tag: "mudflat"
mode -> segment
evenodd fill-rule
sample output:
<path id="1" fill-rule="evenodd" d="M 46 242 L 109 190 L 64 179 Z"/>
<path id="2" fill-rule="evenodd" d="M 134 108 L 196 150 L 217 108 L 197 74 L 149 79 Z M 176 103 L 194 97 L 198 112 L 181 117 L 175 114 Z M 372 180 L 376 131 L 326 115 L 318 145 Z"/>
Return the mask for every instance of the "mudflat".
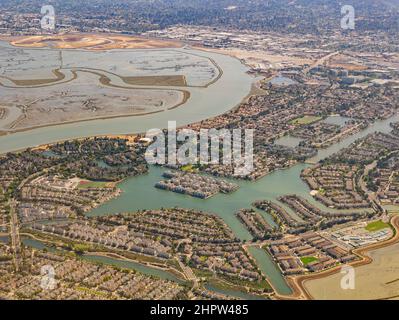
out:
<path id="1" fill-rule="evenodd" d="M 374 250 L 366 253 L 373 261 L 369 264 L 355 268 L 355 290 L 343 290 L 340 285 L 343 274 L 337 273 L 323 278 L 305 281 L 304 285 L 307 290 L 314 299 L 395 299 L 399 298 L 399 242 L 390 246 Z"/>
<path id="2" fill-rule="evenodd" d="M 180 42 L 174 41 L 169 41 L 154 39 L 150 39 L 121 35 L 109 35 L 87 34 L 66 34 L 64 35 L 41 35 L 33 36 L 11 37 L 4 37 L 0 39 L 9 41 L 13 46 L 29 48 L 43 48 L 48 47 L 58 49 L 78 49 L 99 50 L 122 49 L 143 49 L 166 48 L 178 48 L 182 46 Z"/>

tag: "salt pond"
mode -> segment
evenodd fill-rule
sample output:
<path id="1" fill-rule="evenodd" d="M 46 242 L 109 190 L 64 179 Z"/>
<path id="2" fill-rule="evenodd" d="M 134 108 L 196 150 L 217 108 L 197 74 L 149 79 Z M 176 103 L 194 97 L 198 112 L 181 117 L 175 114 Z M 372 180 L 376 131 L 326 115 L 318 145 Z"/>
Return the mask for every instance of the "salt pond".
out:
<path id="1" fill-rule="evenodd" d="M 184 88 L 191 92 L 190 99 L 183 105 L 177 108 L 154 114 L 81 122 L 46 127 L 0 136 L 0 153 L 8 152 L 57 141 L 88 136 L 114 134 L 141 133 L 153 128 L 166 128 L 168 121 L 176 121 L 178 126 L 180 126 L 199 121 L 225 113 L 240 103 L 250 92 L 254 78 L 245 72 L 249 70 L 238 60 L 229 56 L 210 52 L 205 52 L 189 48 L 179 49 L 180 52 L 208 58 L 215 62 L 223 72 L 220 79 L 206 88 L 194 87 Z M 166 52 L 169 56 L 170 49 L 163 49 L 156 52 Z M 165 87 L 162 89 L 178 89 L 174 87 Z M 143 50 L 141 54 L 145 55 L 147 51 Z"/>

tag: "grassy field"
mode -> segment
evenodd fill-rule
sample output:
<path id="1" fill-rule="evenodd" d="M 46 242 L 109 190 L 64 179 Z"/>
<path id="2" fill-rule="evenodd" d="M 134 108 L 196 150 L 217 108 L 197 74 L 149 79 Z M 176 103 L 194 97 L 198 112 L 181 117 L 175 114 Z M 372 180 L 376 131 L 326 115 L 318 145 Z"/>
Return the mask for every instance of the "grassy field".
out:
<path id="1" fill-rule="evenodd" d="M 314 262 L 318 260 L 316 257 L 301 257 L 301 259 L 300 257 L 301 261 L 304 265 L 305 266 L 306 266 L 310 263 Z"/>
<path id="2" fill-rule="evenodd" d="M 192 165 L 184 165 L 186 166 L 182 166 L 181 169 L 182 171 L 187 172 L 198 172 L 198 169 Z"/>
<path id="3" fill-rule="evenodd" d="M 387 228 L 391 226 L 389 224 L 384 222 L 380 220 L 377 221 L 375 221 L 368 224 L 365 228 L 367 231 L 372 232 L 378 231 Z"/>
<path id="4" fill-rule="evenodd" d="M 79 189 L 99 188 L 108 188 L 112 187 L 109 182 L 93 181 L 86 181 L 88 182 L 82 181 L 78 186 Z"/>
<path id="5" fill-rule="evenodd" d="M 323 118 L 322 117 L 316 116 L 303 116 L 305 117 L 301 117 L 293 120 L 290 122 L 295 125 L 306 125 L 311 124 L 315 122 L 319 121 Z"/>

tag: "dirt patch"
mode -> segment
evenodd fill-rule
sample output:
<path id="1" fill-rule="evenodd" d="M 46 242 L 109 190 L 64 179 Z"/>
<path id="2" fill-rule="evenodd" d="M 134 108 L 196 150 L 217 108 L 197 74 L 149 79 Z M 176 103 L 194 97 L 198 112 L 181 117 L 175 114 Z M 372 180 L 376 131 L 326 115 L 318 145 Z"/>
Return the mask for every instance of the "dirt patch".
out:
<path id="1" fill-rule="evenodd" d="M 18 80 L 7 77 L 6 78 L 18 86 L 24 86 L 28 87 L 29 86 L 33 86 L 44 85 L 53 83 L 64 80 L 65 79 L 65 75 L 61 72 L 58 70 L 52 70 L 53 74 L 57 77 L 54 79 L 26 79 Z"/>
<path id="2" fill-rule="evenodd" d="M 340 68 L 345 69 L 351 71 L 363 71 L 369 69 L 366 67 L 361 65 L 357 65 L 348 63 L 349 64 L 341 63 L 335 63 L 328 65 L 333 68 Z"/>
<path id="3" fill-rule="evenodd" d="M 9 41 L 11 45 L 19 47 L 36 48 L 50 47 L 57 49 L 78 49 L 99 50 L 122 49 L 143 49 L 166 48 L 178 48 L 182 46 L 181 42 L 153 39 L 149 39 L 137 37 L 116 35 L 79 34 L 71 34 L 67 35 L 41 36 L 6 37 L 0 38 L 3 40 Z"/>
<path id="4" fill-rule="evenodd" d="M 342 268 L 339 266 L 329 270 L 319 273 L 289 278 L 296 295 L 291 298 L 320 299 L 373 299 L 390 297 L 392 287 L 389 286 L 389 282 L 396 279 L 394 276 L 397 272 L 395 268 L 398 258 L 392 253 L 396 253 L 399 245 L 399 216 L 393 216 L 391 223 L 395 229 L 395 235 L 390 240 L 374 244 L 367 247 L 356 249 L 352 251 L 362 259 L 349 264 L 356 268 L 357 276 L 358 290 L 354 290 L 342 291 L 339 285 L 343 275 L 339 273 Z M 387 277 L 382 279 L 381 274 Z M 398 291 L 398 286 L 393 289 Z M 391 283 L 397 284 L 396 281 Z"/>
<path id="5" fill-rule="evenodd" d="M 121 77 L 124 82 L 130 85 L 156 86 L 187 86 L 187 84 L 185 76 L 181 75 L 171 75 L 169 76 L 153 76 L 131 77 Z"/>

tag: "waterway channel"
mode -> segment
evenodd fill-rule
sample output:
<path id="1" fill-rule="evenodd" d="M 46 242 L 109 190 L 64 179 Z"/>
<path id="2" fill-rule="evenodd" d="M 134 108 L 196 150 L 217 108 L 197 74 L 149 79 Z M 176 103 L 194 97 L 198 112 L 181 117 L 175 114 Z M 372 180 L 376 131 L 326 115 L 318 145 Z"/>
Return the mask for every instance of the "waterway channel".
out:
<path id="1" fill-rule="evenodd" d="M 177 108 L 153 114 L 109 119 L 80 122 L 44 127 L 0 136 L 0 154 L 58 141 L 89 136 L 101 135 L 141 133 L 153 128 L 166 128 L 169 121 L 176 121 L 178 126 L 182 126 L 191 123 L 203 120 L 225 113 L 241 103 L 248 94 L 255 79 L 251 75 L 247 74 L 248 68 L 237 59 L 226 55 L 186 47 L 179 49 L 156 49 L 157 54 L 161 57 L 167 54 L 169 58 L 171 52 L 190 54 L 205 57 L 215 62 L 222 71 L 221 77 L 207 88 L 183 87 L 183 89 L 190 91 L 190 99 L 183 105 Z M 87 51 L 79 50 L 75 52 L 76 64 L 79 60 L 79 54 L 87 56 Z M 133 50 L 132 55 L 142 51 L 144 57 L 155 50 Z M 34 49 L 41 53 L 50 54 L 54 49 Z M 0 41 L 0 47 L 10 45 Z M 162 87 L 173 89 L 182 89 L 182 87 Z M 116 50 L 110 50 L 108 54 L 113 54 Z M 3 89 L 0 85 L 0 97 Z M 130 50 L 123 50 L 124 55 Z"/>
<path id="2" fill-rule="evenodd" d="M 135 262 L 134 261 L 124 260 L 92 254 L 87 254 L 80 256 L 80 259 L 90 262 L 98 263 L 117 267 L 123 269 L 133 270 L 146 275 L 172 281 L 182 285 L 187 284 L 187 282 L 168 271 L 152 267 Z M 249 294 L 248 293 L 236 290 L 229 290 L 220 288 L 210 284 L 204 284 L 205 288 L 213 292 L 227 295 L 246 300 L 254 300 L 263 299 L 262 297 Z M 25 246 L 39 250 L 47 250 L 48 252 L 59 253 L 63 251 L 49 246 L 38 240 L 24 237 L 22 241 Z M 0 242 L 6 243 L 9 241 L 8 237 L 0 237 Z"/>
<path id="3" fill-rule="evenodd" d="M 42 144 L 85 136 L 131 133 L 143 132 L 154 127 L 166 127 L 168 120 L 176 120 L 180 126 L 205 119 L 226 112 L 239 103 L 249 92 L 253 79 L 244 72 L 248 69 L 234 58 L 214 53 L 201 52 L 201 55 L 213 58 L 223 71 L 221 79 L 209 87 L 206 95 L 201 94 L 199 89 L 194 88 L 189 102 L 180 108 L 157 114 L 145 116 L 91 121 L 51 127 L 47 127 L 6 135 L 0 137 L 0 154 Z M 152 167 L 147 175 L 127 179 L 118 185 L 124 191 L 121 196 L 91 211 L 88 216 L 109 215 L 124 212 L 130 212 L 142 209 L 155 209 L 175 207 L 191 208 L 216 214 L 223 219 L 239 239 L 246 241 L 253 239 L 250 234 L 234 215 L 238 210 L 244 208 L 250 208 L 252 203 L 257 200 L 269 200 L 276 201 L 279 196 L 293 193 L 306 199 L 323 210 L 332 211 L 313 199 L 310 195 L 308 186 L 300 179 L 300 173 L 309 164 L 298 164 L 288 169 L 276 171 L 254 182 L 244 181 L 235 181 L 241 186 L 239 190 L 229 195 L 219 194 L 206 200 L 199 199 L 154 188 L 154 184 L 162 179 L 163 168 Z M 250 253 L 254 257 L 263 273 L 267 276 L 273 287 L 281 294 L 288 294 L 290 290 L 269 255 L 257 248 L 249 248 Z M 356 140 L 374 131 L 389 132 L 391 122 L 399 121 L 399 116 L 387 120 L 376 122 L 365 130 L 346 138 L 338 143 L 320 151 L 310 162 L 316 162 L 329 156 L 348 146 Z M 267 214 L 262 212 L 266 219 L 272 224 L 272 219 Z M 143 271 L 154 269 L 149 267 L 140 265 Z M 185 50 L 198 51 L 191 49 L 181 49 Z"/>
<path id="4" fill-rule="evenodd" d="M 295 194 L 304 198 L 321 209 L 331 212 L 335 211 L 314 200 L 307 185 L 300 179 L 300 174 L 303 169 L 309 166 L 308 164 L 298 164 L 288 169 L 276 171 L 254 182 L 246 181 L 235 181 L 241 188 L 232 194 L 219 194 L 205 200 L 154 188 L 155 183 L 162 179 L 163 168 L 157 167 L 151 167 L 148 174 L 127 179 L 118 186 L 124 191 L 121 196 L 91 211 L 88 216 L 108 215 L 125 212 L 131 212 L 144 209 L 155 209 L 177 207 L 196 209 L 215 214 L 221 217 L 233 231 L 238 238 L 245 241 L 253 239 L 250 234 L 235 215 L 238 210 L 244 208 L 250 208 L 254 201 L 263 199 L 277 201 L 278 197 L 288 194 Z M 320 150 L 318 154 L 312 161 L 322 160 L 348 146 L 356 140 L 376 131 L 387 133 L 391 131 L 390 123 L 399 121 L 399 115 L 387 120 L 376 122 L 366 129 L 335 144 L 325 149 Z M 278 293 L 286 295 L 289 289 L 280 273 L 270 268 L 272 261 L 268 254 L 262 254 L 256 249 L 250 248 L 251 253 Z M 273 220 L 266 213 L 261 212 L 269 221 Z"/>
<path id="5" fill-rule="evenodd" d="M 279 196 L 286 194 L 294 193 L 305 198 L 314 204 L 326 210 L 330 210 L 314 200 L 309 193 L 309 188 L 300 178 L 301 171 L 309 165 L 299 164 L 288 169 L 276 171 L 254 182 L 244 181 L 234 181 L 240 185 L 240 190 L 228 195 L 220 194 L 206 200 L 199 199 L 154 188 L 154 184 L 161 179 L 164 169 L 157 167 L 151 167 L 150 172 L 146 175 L 127 179 L 118 186 L 124 191 L 121 196 L 90 212 L 89 216 L 113 214 L 124 212 L 130 212 L 142 209 L 155 209 L 171 207 L 175 206 L 200 210 L 216 214 L 223 218 L 239 239 L 244 240 L 251 240 L 251 235 L 237 219 L 234 214 L 238 209 L 250 207 L 252 202 L 256 200 L 265 199 L 276 201 Z M 290 294 L 290 289 L 269 255 L 264 250 L 250 246 L 249 251 L 256 261 L 262 271 L 267 277 L 276 291 L 280 294 Z M 378 121 L 365 130 L 345 139 L 329 148 L 321 150 L 313 160 L 317 161 L 325 158 L 346 147 L 356 140 L 374 131 L 391 132 L 390 123 L 399 120 L 399 115 L 384 121 Z M 162 278 L 170 279 L 175 276 L 170 273 L 164 274 L 165 271 L 134 263 L 129 263 L 129 267 L 147 274 L 156 275 Z M 101 260 L 105 263 L 111 263 L 123 267 L 127 262 L 116 259 L 100 257 L 93 257 L 89 259 Z M 35 240 L 24 240 L 24 244 L 31 245 Z"/>

